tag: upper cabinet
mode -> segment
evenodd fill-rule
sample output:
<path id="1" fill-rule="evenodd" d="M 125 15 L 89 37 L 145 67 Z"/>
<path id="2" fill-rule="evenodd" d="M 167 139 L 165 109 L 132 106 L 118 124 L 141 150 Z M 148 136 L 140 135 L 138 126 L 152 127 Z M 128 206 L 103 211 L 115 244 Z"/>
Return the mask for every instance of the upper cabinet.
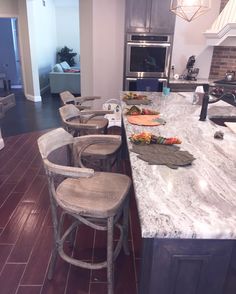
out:
<path id="1" fill-rule="evenodd" d="M 143 32 L 150 33 L 169 34 L 173 34 L 175 25 L 175 15 L 169 9 L 171 0 L 126 0 L 126 32 Z"/>

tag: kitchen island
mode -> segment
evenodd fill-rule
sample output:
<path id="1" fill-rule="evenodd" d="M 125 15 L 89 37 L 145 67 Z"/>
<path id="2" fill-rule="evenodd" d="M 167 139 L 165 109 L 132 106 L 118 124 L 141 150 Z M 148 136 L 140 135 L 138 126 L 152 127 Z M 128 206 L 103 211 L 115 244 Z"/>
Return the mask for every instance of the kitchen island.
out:
<path id="1" fill-rule="evenodd" d="M 140 293 L 151 294 L 222 294 L 236 293 L 229 290 L 226 284 L 228 277 L 229 269 L 234 266 L 232 258 L 236 236 L 236 135 L 227 128 L 218 126 L 208 120 L 199 122 L 200 105 L 192 105 L 191 100 L 174 93 L 167 97 L 165 103 L 161 103 L 160 93 L 149 93 L 149 97 L 152 101 L 152 106 L 142 106 L 148 108 L 159 109 L 161 104 L 161 117 L 166 120 L 166 124 L 154 127 L 148 127 L 132 125 L 127 122 L 127 116 L 123 114 L 123 120 L 132 172 L 135 193 L 140 221 L 143 245 Z M 131 152 L 132 145 L 128 139 L 132 133 L 139 133 L 144 131 L 165 137 L 177 137 L 182 140 L 181 149 L 190 152 L 195 158 L 191 166 L 180 167 L 176 170 L 160 165 L 151 165 L 137 158 L 137 154 Z M 224 108 L 233 113 L 236 109 L 223 102 L 210 105 L 208 109 L 219 104 L 219 108 Z M 224 140 L 214 139 L 214 133 L 219 130 L 224 131 Z M 123 109 L 127 107 L 123 101 Z M 120 93 L 122 98 L 124 93 Z"/>

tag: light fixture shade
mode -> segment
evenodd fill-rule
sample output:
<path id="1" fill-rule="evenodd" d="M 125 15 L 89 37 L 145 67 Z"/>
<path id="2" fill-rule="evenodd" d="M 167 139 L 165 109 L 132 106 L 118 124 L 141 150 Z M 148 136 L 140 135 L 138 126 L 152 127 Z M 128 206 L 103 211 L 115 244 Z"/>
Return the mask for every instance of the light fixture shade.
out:
<path id="1" fill-rule="evenodd" d="M 203 14 L 207 12 L 211 7 L 211 0 L 172 0 L 170 10 L 176 14 L 177 15 L 189 22 Z"/>

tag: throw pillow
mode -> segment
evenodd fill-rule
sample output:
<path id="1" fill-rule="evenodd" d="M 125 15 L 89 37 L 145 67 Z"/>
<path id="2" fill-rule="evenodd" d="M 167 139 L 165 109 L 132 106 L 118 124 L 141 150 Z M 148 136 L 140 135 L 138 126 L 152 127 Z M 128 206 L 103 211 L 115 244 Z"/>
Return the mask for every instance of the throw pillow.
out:
<path id="1" fill-rule="evenodd" d="M 56 64 L 53 69 L 54 72 L 63 72 L 63 70 L 60 64 Z"/>
<path id="2" fill-rule="evenodd" d="M 65 61 L 64 61 L 60 63 L 61 66 L 64 71 L 67 70 L 71 68 L 67 62 Z"/>
<path id="3" fill-rule="evenodd" d="M 80 70 L 72 69 L 67 69 L 63 71 L 65 72 L 78 73 L 80 72 Z"/>

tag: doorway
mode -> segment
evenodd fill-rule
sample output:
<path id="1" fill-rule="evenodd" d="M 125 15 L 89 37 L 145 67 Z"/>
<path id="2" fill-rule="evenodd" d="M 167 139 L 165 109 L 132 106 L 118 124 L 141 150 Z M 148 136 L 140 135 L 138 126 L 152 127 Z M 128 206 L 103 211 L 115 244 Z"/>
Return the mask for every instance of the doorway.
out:
<path id="1" fill-rule="evenodd" d="M 19 51 L 18 30 L 18 25 L 17 18 L 0 18 L 0 37 L 1 41 L 0 50 L 0 72 L 3 78 L 11 82 L 11 88 L 22 88 L 22 75 L 20 57 Z M 3 82 L 0 86 L 3 87 Z"/>

